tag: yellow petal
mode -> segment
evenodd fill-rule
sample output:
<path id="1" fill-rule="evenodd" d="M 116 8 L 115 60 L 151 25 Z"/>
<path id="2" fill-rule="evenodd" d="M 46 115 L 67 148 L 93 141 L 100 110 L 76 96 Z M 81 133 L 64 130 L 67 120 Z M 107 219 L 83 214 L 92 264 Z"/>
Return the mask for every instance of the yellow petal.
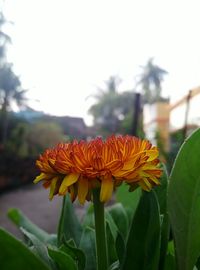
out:
<path id="1" fill-rule="evenodd" d="M 78 197 L 80 204 L 84 204 L 84 202 L 85 202 L 88 191 L 88 180 L 86 178 L 82 178 L 79 180 L 78 187 Z"/>
<path id="2" fill-rule="evenodd" d="M 76 182 L 77 182 L 78 179 L 80 174 L 74 173 L 72 173 L 68 175 L 64 177 L 64 178 L 60 187 L 59 192 L 60 195 L 64 195 L 66 192 L 67 188 Z"/>
<path id="3" fill-rule="evenodd" d="M 148 191 L 150 191 L 152 187 L 152 186 L 146 178 L 143 178 L 140 182 L 139 180 L 139 184 L 143 190 Z"/>
<path id="4" fill-rule="evenodd" d="M 156 150 L 148 150 L 146 153 L 148 157 L 149 155 L 148 161 L 147 159 L 148 162 L 153 160 L 157 158 L 158 156 L 158 151 Z"/>
<path id="5" fill-rule="evenodd" d="M 149 177 L 152 181 L 153 182 L 158 185 L 160 184 L 160 183 L 159 179 L 154 176 L 155 175 L 150 175 Z"/>
<path id="6" fill-rule="evenodd" d="M 106 178 L 102 180 L 101 184 L 100 199 L 101 202 L 106 202 L 111 198 L 113 190 L 113 182 L 112 178 Z"/>
<path id="7" fill-rule="evenodd" d="M 45 173 L 42 173 L 34 179 L 33 183 L 35 183 L 35 184 L 39 182 L 40 181 L 45 179 Z"/>
<path id="8" fill-rule="evenodd" d="M 139 153 L 135 155 L 133 156 L 135 157 L 133 157 L 124 163 L 123 169 L 124 171 L 127 170 L 133 170 L 134 169 L 136 160 L 142 155 L 140 154 L 144 154 L 143 153 L 142 151 L 141 153 Z"/>
<path id="9" fill-rule="evenodd" d="M 54 195 L 54 192 L 56 188 L 56 184 L 58 179 L 58 177 L 54 177 L 51 181 L 50 190 L 49 195 L 49 199 L 52 200 Z"/>
<path id="10" fill-rule="evenodd" d="M 70 196 L 72 202 L 74 202 L 74 200 L 75 200 L 77 195 L 75 191 L 75 189 L 73 185 L 72 184 L 69 188 Z"/>

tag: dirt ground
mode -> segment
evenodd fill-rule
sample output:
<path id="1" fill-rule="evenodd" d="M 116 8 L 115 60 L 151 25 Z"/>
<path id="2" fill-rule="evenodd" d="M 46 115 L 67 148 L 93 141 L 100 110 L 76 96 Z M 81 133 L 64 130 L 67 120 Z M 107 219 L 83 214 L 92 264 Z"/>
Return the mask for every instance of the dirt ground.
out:
<path id="1" fill-rule="evenodd" d="M 21 234 L 14 224 L 9 220 L 7 216 L 7 212 L 9 208 L 18 208 L 33 222 L 46 231 L 50 233 L 56 233 L 62 202 L 62 197 L 57 196 L 56 195 L 52 201 L 48 201 L 48 190 L 46 190 L 39 185 L 30 184 L 30 185 L 25 186 L 8 192 L 0 195 L 0 226 L 4 228 L 20 238 Z M 77 205 L 76 208 L 78 215 L 82 215 L 83 209 L 81 206 Z"/>

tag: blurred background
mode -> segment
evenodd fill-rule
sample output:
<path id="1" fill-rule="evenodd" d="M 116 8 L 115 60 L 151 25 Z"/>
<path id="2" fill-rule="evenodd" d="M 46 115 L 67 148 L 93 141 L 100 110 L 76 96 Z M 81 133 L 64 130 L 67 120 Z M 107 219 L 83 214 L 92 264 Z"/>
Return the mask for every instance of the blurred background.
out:
<path id="1" fill-rule="evenodd" d="M 102 1 L 94 0 L 79 1 L 55 0 L 6 0 L 0 2 L 0 225 L 15 233 L 6 218 L 6 211 L 13 206 L 21 208 L 34 222 L 51 232 L 55 231 L 61 198 L 56 198 L 49 204 L 46 191 L 31 183 L 38 172 L 35 166 L 35 160 L 46 148 L 54 146 L 59 142 L 75 139 L 89 139 L 99 136 L 105 137 L 112 134 L 129 134 L 149 139 L 152 143 L 159 146 L 162 160 L 170 170 L 177 152 L 185 138 L 195 129 L 200 126 L 200 71 L 199 2 L 194 0 L 175 1 L 143 0 L 138 1 L 118 0 Z"/>

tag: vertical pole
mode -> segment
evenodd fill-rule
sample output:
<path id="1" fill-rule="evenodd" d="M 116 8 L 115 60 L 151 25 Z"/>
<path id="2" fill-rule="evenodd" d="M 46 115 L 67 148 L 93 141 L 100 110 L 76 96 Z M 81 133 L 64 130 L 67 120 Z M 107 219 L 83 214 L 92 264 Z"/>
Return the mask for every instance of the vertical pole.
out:
<path id="1" fill-rule="evenodd" d="M 138 131 L 140 118 L 141 108 L 141 94 L 139 93 L 135 93 L 134 107 L 133 116 L 133 120 L 132 124 L 131 135 L 136 136 L 138 135 Z"/>
<path id="2" fill-rule="evenodd" d="M 186 101 L 186 105 L 185 116 L 185 120 L 183 130 L 183 139 L 184 141 L 187 135 L 188 118 L 189 112 L 190 102 L 192 91 L 190 90 L 187 96 Z"/>

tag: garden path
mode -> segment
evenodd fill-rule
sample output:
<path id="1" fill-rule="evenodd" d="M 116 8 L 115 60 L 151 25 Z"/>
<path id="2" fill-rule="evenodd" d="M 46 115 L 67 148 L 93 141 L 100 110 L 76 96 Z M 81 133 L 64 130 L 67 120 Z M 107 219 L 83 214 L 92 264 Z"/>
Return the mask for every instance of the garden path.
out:
<path id="1" fill-rule="evenodd" d="M 9 220 L 7 216 L 7 212 L 9 208 L 18 208 L 33 222 L 46 231 L 50 233 L 55 233 L 57 228 L 62 202 L 62 197 L 57 196 L 56 195 L 52 201 L 48 201 L 48 191 L 41 187 L 40 184 L 34 185 L 30 184 L 8 192 L 0 195 L 0 226 L 17 236 L 20 237 L 21 235 L 19 231 L 13 223 Z M 77 204 L 76 210 L 78 215 L 81 216 L 83 212 L 83 208 Z"/>

